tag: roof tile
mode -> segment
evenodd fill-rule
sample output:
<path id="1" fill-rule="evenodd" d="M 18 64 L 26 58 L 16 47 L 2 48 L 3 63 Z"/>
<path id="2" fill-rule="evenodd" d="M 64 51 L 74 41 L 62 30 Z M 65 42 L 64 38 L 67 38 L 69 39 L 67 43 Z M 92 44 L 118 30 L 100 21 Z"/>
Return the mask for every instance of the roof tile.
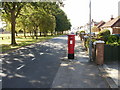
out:
<path id="1" fill-rule="evenodd" d="M 102 27 L 112 27 L 119 19 L 120 21 L 120 17 L 117 17 L 105 23 Z"/>

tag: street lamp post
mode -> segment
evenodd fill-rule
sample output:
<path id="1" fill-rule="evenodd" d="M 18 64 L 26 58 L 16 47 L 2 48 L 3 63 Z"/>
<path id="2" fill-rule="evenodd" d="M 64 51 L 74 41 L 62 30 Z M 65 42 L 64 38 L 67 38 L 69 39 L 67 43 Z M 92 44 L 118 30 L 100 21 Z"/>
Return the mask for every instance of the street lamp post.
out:
<path id="1" fill-rule="evenodd" d="M 90 0 L 89 5 L 89 26 L 90 36 L 89 49 L 89 60 L 92 61 L 92 46 L 91 33 L 91 0 Z"/>

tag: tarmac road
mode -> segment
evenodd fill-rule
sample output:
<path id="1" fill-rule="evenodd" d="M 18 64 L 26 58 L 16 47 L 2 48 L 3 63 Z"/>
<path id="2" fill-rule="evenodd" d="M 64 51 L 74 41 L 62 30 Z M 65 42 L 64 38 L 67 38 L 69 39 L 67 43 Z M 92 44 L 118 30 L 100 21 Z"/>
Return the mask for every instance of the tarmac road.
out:
<path id="1" fill-rule="evenodd" d="M 65 54 L 67 45 L 67 36 L 61 36 L 63 37 L 59 37 L 51 39 L 47 41 L 42 42 L 32 45 L 24 47 L 21 48 L 2 56 L 2 69 L 3 73 L 1 74 L 2 78 L 2 88 L 51 88 L 52 83 L 55 76 L 57 72 L 60 65 L 60 58 L 66 56 Z"/>

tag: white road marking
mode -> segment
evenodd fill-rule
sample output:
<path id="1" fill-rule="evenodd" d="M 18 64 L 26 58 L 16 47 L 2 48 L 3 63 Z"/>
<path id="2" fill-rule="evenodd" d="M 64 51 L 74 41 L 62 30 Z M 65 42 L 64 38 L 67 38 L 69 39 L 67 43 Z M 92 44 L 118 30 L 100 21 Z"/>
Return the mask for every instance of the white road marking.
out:
<path id="1" fill-rule="evenodd" d="M 36 59 L 34 58 L 33 58 L 32 61 Z"/>
<path id="2" fill-rule="evenodd" d="M 18 70 L 24 67 L 26 65 L 21 65 L 21 66 L 16 69 Z"/>
<path id="3" fill-rule="evenodd" d="M 40 55 L 43 55 L 45 53 L 40 53 Z"/>

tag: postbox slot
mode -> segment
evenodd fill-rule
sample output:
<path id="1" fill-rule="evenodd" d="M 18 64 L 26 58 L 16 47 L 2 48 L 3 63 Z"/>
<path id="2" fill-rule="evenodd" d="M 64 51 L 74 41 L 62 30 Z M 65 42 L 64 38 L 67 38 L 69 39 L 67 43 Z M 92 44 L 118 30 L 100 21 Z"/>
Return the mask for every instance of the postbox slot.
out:
<path id="1" fill-rule="evenodd" d="M 70 44 L 73 44 L 73 42 L 74 41 L 70 40 Z"/>

